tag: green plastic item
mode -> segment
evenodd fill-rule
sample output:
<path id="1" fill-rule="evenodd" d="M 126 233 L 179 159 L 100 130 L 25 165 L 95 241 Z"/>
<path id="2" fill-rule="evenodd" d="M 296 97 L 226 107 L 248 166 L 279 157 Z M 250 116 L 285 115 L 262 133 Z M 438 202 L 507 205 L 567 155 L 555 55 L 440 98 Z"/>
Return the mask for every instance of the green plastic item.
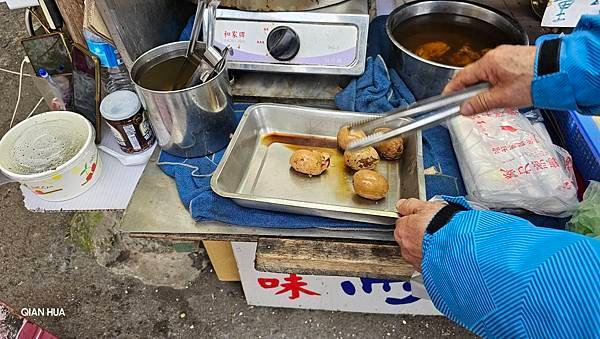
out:
<path id="1" fill-rule="evenodd" d="M 577 209 L 568 224 L 568 229 L 575 232 L 599 239 L 600 239 L 600 182 L 595 181 L 591 181 L 583 196 L 583 201 L 579 204 Z"/>

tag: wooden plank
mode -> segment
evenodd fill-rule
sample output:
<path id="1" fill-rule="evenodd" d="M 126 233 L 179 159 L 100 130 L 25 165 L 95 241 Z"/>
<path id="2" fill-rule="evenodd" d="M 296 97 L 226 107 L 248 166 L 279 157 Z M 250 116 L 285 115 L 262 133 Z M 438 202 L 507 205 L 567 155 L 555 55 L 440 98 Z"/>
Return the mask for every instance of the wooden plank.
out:
<path id="1" fill-rule="evenodd" d="M 83 27 L 84 5 L 84 0 L 56 0 L 56 4 L 62 17 L 64 21 L 64 24 L 70 36 L 73 41 L 80 44 L 84 46 L 86 45 L 83 35 Z"/>
<path id="2" fill-rule="evenodd" d="M 131 232 L 121 231 L 133 238 L 142 238 L 163 240 L 184 241 L 202 241 L 206 240 L 219 241 L 256 242 L 260 239 L 273 238 L 310 239 L 314 237 L 307 237 L 305 233 L 301 233 L 297 236 L 288 233 L 282 234 L 278 233 L 268 234 L 262 233 L 256 234 L 234 233 L 213 233 L 209 232 L 189 233 L 179 233 Z M 393 240 L 383 240 L 378 238 L 370 239 L 351 238 L 341 237 L 317 237 L 320 241 L 327 242 L 331 242 L 373 244 L 392 244 Z"/>
<path id="3" fill-rule="evenodd" d="M 259 238 L 257 248 L 255 266 L 258 271 L 281 273 L 293 273 L 304 274 L 378 278 L 382 279 L 409 280 L 414 270 L 401 256 L 399 246 L 395 244 L 375 244 L 297 239 Z"/>
<path id="4" fill-rule="evenodd" d="M 227 241 L 250 242 L 254 242 L 258 241 L 259 237 L 258 235 L 249 235 L 227 234 L 223 234 L 199 233 L 195 234 L 191 233 L 186 234 L 168 233 L 147 233 L 136 232 L 132 233 L 127 233 L 128 236 L 134 238 L 141 238 L 162 240 L 181 241 Z"/>

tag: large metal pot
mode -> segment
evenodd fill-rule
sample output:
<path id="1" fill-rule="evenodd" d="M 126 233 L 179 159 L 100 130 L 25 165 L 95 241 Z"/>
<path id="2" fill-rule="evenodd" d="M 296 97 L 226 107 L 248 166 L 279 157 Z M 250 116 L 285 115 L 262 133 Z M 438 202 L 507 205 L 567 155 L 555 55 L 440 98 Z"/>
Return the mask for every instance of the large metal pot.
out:
<path id="1" fill-rule="evenodd" d="M 425 0 L 408 3 L 397 8 L 389 15 L 386 24 L 386 30 L 388 37 L 394 45 L 394 60 L 392 65 L 396 70 L 417 99 L 421 99 L 439 95 L 456 72 L 462 68 L 442 64 L 424 59 L 414 54 L 394 38 L 393 31 L 409 19 L 422 15 L 435 14 L 451 14 L 478 19 L 494 25 L 512 39 L 506 43 L 526 45 L 530 42 L 525 31 L 515 20 L 501 12 L 492 8 L 478 4 L 464 1 Z"/>
<path id="2" fill-rule="evenodd" d="M 163 150 L 174 155 L 184 157 L 196 157 L 214 153 L 222 149 L 228 144 L 230 136 L 235 130 L 236 126 L 228 74 L 226 68 L 209 81 L 186 89 L 170 91 L 158 91 L 141 86 L 138 80 L 143 73 L 159 63 L 176 57 L 185 55 L 188 41 L 181 41 L 158 46 L 141 55 L 134 63 L 131 70 L 131 76 L 143 105 L 146 110 L 159 144 Z M 202 56 L 204 47 L 198 47 L 198 53 Z"/>

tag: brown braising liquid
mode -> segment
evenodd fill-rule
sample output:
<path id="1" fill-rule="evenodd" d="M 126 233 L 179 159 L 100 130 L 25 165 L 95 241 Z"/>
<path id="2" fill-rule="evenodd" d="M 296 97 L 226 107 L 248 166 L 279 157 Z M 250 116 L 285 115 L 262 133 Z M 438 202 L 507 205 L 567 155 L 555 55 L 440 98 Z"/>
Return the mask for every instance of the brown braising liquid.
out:
<path id="1" fill-rule="evenodd" d="M 343 152 L 338 147 L 336 137 L 330 137 L 298 134 L 278 133 L 276 132 L 267 134 L 262 137 L 261 142 L 264 146 L 269 146 L 275 143 L 280 143 L 293 152 L 301 149 L 316 150 L 329 153 L 331 157 L 330 160 L 330 166 L 326 172 L 321 175 L 334 175 L 338 180 L 336 191 L 341 195 L 347 195 L 347 192 L 352 192 L 352 177 L 355 172 L 346 166 L 344 161 Z M 289 164 L 282 164 L 282 166 L 289 166 Z"/>
<path id="2" fill-rule="evenodd" d="M 298 134 L 294 134 L 274 132 L 264 135 L 261 140 L 262 144 L 268 146 L 274 143 L 288 144 L 285 146 L 298 147 L 293 150 L 299 149 L 320 148 L 333 149 L 337 151 L 337 139 L 334 137 L 317 136 L 313 135 Z M 305 147 L 299 147 L 301 146 L 307 146 Z"/>
<path id="3" fill-rule="evenodd" d="M 188 59 L 184 56 L 179 56 L 161 62 L 151 67 L 143 72 L 135 79 L 138 84 L 147 89 L 159 91 L 169 91 L 178 89 L 180 88 L 174 88 L 176 82 L 181 82 L 181 79 L 185 80 L 191 77 L 198 65 L 194 59 Z"/>
<path id="4" fill-rule="evenodd" d="M 502 44 L 520 44 L 508 34 L 497 27 L 485 21 L 469 17 L 451 14 L 437 13 L 435 14 L 422 15 L 411 18 L 399 25 L 392 33 L 396 41 L 414 53 L 425 44 L 433 42 L 443 42 L 451 48 L 441 56 L 437 56 L 430 60 L 453 66 L 461 67 L 465 64 L 457 64 L 452 56 L 457 54 L 460 49 L 467 45 L 473 52 L 483 55 L 485 50 L 492 49 Z M 471 62 L 477 59 L 473 58 Z"/>

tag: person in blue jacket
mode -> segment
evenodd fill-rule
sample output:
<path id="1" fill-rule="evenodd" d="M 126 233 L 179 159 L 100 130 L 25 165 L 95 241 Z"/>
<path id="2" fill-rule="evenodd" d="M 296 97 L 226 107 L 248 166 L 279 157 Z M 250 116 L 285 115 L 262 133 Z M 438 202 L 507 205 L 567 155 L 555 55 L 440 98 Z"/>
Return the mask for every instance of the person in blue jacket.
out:
<path id="1" fill-rule="evenodd" d="M 600 338 L 600 241 L 574 233 L 535 226 L 522 218 L 497 212 L 473 210 L 463 198 L 446 198 L 446 203 L 420 201 L 416 199 L 399 200 L 396 207 L 400 216 L 394 234 L 404 258 L 423 274 L 425 286 L 435 306 L 446 316 L 479 335 L 486 337 L 509 338 L 525 337 L 548 338 Z M 576 110 L 585 114 L 600 114 L 600 15 L 582 17 L 573 33 L 562 37 L 556 36 L 539 38 L 535 46 L 501 46 L 487 53 L 483 58 L 460 71 L 445 89 L 446 94 L 480 82 L 490 82 L 492 88 L 462 105 L 462 114 L 469 115 L 503 107 L 533 107 L 562 110 Z"/>

